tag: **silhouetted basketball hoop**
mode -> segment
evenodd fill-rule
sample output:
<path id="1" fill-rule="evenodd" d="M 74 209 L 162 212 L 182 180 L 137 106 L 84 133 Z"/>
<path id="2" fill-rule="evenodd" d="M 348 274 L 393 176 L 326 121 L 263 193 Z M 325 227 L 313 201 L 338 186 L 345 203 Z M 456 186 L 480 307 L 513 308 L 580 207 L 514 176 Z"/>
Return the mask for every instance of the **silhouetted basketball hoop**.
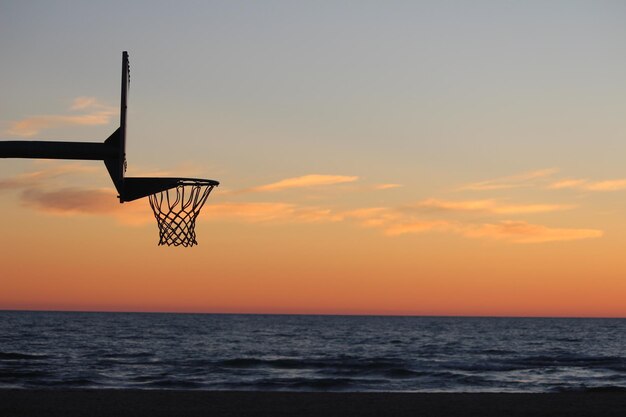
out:
<path id="1" fill-rule="evenodd" d="M 177 246 L 181 245 L 187 247 L 197 244 L 195 232 L 195 220 L 213 188 L 217 185 L 216 181 L 196 179 L 181 179 L 177 186 L 148 196 L 150 204 L 158 224 L 160 238 L 159 245 Z"/>
<path id="2" fill-rule="evenodd" d="M 92 160 L 103 160 L 118 193 L 120 204 L 141 198 L 148 197 L 158 225 L 160 238 L 159 245 L 190 247 L 196 245 L 195 220 L 213 188 L 219 185 L 218 181 L 203 179 L 147 177 L 126 177 L 126 156 L 125 152 L 126 136 L 126 121 L 128 89 L 130 82 L 130 68 L 128 54 L 125 50 L 122 54 L 122 66 L 120 120 L 120 126 L 103 143 L 89 142 L 27 141 L 0 141 L 0 158 L 30 158 Z"/>

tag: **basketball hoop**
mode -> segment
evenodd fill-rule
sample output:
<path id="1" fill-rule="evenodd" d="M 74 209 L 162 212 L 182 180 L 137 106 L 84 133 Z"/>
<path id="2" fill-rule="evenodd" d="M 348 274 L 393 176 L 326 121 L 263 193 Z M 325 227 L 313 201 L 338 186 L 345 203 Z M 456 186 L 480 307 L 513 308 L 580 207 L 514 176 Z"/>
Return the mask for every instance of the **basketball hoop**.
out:
<path id="1" fill-rule="evenodd" d="M 147 177 L 126 177 L 126 121 L 128 90 L 130 79 L 130 67 L 128 54 L 125 50 L 122 54 L 121 98 L 120 113 L 120 125 L 103 143 L 91 142 L 41 141 L 0 141 L 0 158 L 30 158 L 86 160 L 103 160 L 118 194 L 120 203 L 128 202 L 147 197 L 158 224 L 160 237 L 159 245 L 192 247 L 197 244 L 195 233 L 195 220 L 213 188 L 219 185 L 218 181 L 203 179 Z"/>
<path id="2" fill-rule="evenodd" d="M 215 181 L 198 179 L 180 179 L 175 187 L 149 195 L 149 202 L 158 224 L 160 239 L 158 245 L 179 246 L 189 247 L 197 244 L 195 232 L 195 220 L 213 188 L 217 185 Z"/>

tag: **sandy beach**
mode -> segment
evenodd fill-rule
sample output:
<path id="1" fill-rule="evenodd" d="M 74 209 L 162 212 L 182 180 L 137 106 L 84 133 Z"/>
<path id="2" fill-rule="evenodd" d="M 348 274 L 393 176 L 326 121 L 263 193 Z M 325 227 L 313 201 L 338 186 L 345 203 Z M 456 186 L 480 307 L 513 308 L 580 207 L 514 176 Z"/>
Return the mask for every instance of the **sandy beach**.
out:
<path id="1" fill-rule="evenodd" d="M 626 416 L 626 392 L 601 392 L 544 394 L 438 393 L 344 393 L 244 392 L 151 390 L 0 390 L 0 415 L 13 417 L 56 416 L 62 417 L 85 416 L 134 416 L 296 416 L 301 417 L 364 416 L 571 416 Z"/>

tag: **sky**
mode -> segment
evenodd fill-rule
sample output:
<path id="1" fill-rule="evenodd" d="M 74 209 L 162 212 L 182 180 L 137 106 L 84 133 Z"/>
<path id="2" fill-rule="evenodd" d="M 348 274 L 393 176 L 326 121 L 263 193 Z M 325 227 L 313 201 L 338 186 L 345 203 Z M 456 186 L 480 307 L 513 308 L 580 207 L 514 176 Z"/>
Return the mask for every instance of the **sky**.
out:
<path id="1" fill-rule="evenodd" d="M 0 159 L 0 212 L 2 216 L 0 309 L 236 313 L 626 317 L 626 76 L 626 4 L 622 1 L 182 1 L 113 1 L 105 2 L 0 0 L 0 140 L 104 141 L 119 125 L 121 51 L 129 51 L 131 70 L 127 140 L 127 176 L 167 176 L 208 178 L 220 181 L 195 224 L 199 245 L 189 249 L 158 246 L 158 230 L 146 198 L 121 205 L 103 164 L 98 161 Z"/>

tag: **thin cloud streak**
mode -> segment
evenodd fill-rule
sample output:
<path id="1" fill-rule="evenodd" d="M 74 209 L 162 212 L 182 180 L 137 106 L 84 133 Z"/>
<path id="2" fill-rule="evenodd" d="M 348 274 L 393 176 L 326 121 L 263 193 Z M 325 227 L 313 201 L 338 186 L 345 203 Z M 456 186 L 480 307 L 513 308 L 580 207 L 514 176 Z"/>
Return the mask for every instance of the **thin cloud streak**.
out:
<path id="1" fill-rule="evenodd" d="M 70 110 L 81 110 L 89 108 L 98 108 L 105 107 L 97 101 L 96 97 L 90 97 L 82 96 L 74 99 L 72 105 L 70 106 Z"/>
<path id="2" fill-rule="evenodd" d="M 523 204 L 519 205 L 501 204 L 496 201 L 491 199 L 481 200 L 472 200 L 452 201 L 433 199 L 428 199 L 414 205 L 415 208 L 436 211 L 463 212 L 483 212 L 495 214 L 527 214 L 551 212 L 569 210 L 575 207 L 571 205 L 551 204 Z"/>
<path id="3" fill-rule="evenodd" d="M 61 214 L 99 214 L 114 212 L 120 204 L 115 201 L 115 195 L 110 189 L 96 189 L 64 188 L 51 191 L 46 191 L 36 188 L 28 188 L 22 194 L 22 202 L 27 205 L 42 211 L 46 211 Z"/>
<path id="4" fill-rule="evenodd" d="M 541 180 L 553 175 L 559 171 L 557 168 L 547 168 L 523 173 L 515 175 L 478 182 L 465 185 L 459 188 L 459 190 L 482 191 L 527 187 L 531 186 L 536 184 L 537 180 Z"/>
<path id="5" fill-rule="evenodd" d="M 272 183 L 256 187 L 247 190 L 245 191 L 258 192 L 279 191 L 287 189 L 300 188 L 319 186 L 333 185 L 357 181 L 359 177 L 355 176 L 330 175 L 318 174 L 311 174 L 304 176 L 289 178 Z"/>
<path id="6" fill-rule="evenodd" d="M 117 114 L 117 109 L 102 104 L 92 97 L 76 97 L 70 107 L 70 111 L 82 111 L 91 110 L 87 113 L 74 115 L 39 115 L 30 117 L 15 121 L 9 123 L 9 127 L 6 131 L 7 134 L 22 137 L 31 137 L 37 134 L 43 130 L 74 126 L 85 126 L 106 125 L 110 123 L 113 116 Z"/>
<path id="7" fill-rule="evenodd" d="M 261 202 L 255 203 L 239 202 L 225 202 L 227 203 L 209 204 L 204 207 L 201 214 L 204 220 L 220 221 L 229 220 L 242 221 L 251 223 L 272 222 L 319 222 L 338 221 L 342 219 L 340 216 L 333 214 L 331 210 L 322 208 L 312 207 L 304 207 L 293 204 L 276 202 Z"/>
<path id="8" fill-rule="evenodd" d="M 601 192 L 605 192 L 618 191 L 626 189 L 626 179 L 621 179 L 597 181 L 591 181 L 583 179 L 566 179 L 564 180 L 556 181 L 549 185 L 548 189 L 570 189 L 586 191 Z"/>
<path id="9" fill-rule="evenodd" d="M 391 225 L 384 228 L 384 233 L 388 236 L 397 236 L 407 234 L 420 234 L 432 231 L 437 231 L 442 232 L 454 230 L 454 227 L 452 223 L 442 220 L 436 221 L 416 221 Z"/>
<path id="10" fill-rule="evenodd" d="M 405 218 L 405 215 L 398 211 L 387 207 L 373 207 L 371 208 L 364 208 L 346 211 L 341 214 L 342 218 L 356 221 L 361 225 L 365 227 L 381 227 L 393 222 L 398 222 Z"/>
<path id="11" fill-rule="evenodd" d="M 454 223 L 443 221 L 431 221 L 397 224 L 386 227 L 384 231 L 387 236 L 397 236 L 405 234 L 420 234 L 428 232 L 446 232 L 460 235 L 467 238 L 497 240 L 522 244 L 559 242 L 598 238 L 603 236 L 603 231 L 594 229 L 579 229 L 551 228 L 546 226 L 528 223 L 523 221 L 513 221 L 509 220 L 491 224 L 470 224 Z"/>
<path id="12" fill-rule="evenodd" d="M 74 163 L 70 163 L 66 164 L 57 164 L 54 166 L 46 168 L 36 171 L 19 174 L 13 177 L 9 178 L 0 179 L 0 190 L 15 189 L 19 189 L 36 186 L 46 181 L 63 175 L 79 173 L 92 172 L 103 169 L 97 167 Z"/>
<path id="13" fill-rule="evenodd" d="M 483 224 L 476 226 L 464 227 L 460 232 L 465 236 L 471 238 L 484 238 L 509 241 L 513 243 L 541 243 L 561 241 L 569 241 L 585 239 L 598 238 L 603 236 L 603 231 L 594 229 L 577 229 L 551 228 L 541 225 L 532 224 L 521 221 L 503 221 L 496 224 Z"/>
<path id="14" fill-rule="evenodd" d="M 373 188 L 376 190 L 384 190 L 398 188 L 402 187 L 404 186 L 400 184 L 391 183 L 387 184 L 379 184 L 374 186 Z"/>

